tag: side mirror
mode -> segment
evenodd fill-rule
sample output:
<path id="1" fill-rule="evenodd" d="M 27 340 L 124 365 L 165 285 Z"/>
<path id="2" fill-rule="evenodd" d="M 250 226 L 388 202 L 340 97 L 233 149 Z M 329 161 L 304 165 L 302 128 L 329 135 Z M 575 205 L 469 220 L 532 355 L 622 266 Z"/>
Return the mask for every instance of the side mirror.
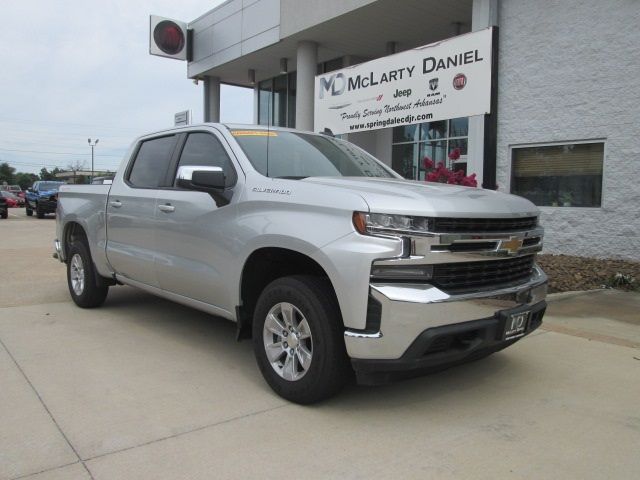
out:
<path id="1" fill-rule="evenodd" d="M 178 170 L 176 183 L 178 187 L 192 190 L 201 191 L 221 190 L 225 188 L 225 175 L 221 167 L 195 166 L 181 166 Z"/>

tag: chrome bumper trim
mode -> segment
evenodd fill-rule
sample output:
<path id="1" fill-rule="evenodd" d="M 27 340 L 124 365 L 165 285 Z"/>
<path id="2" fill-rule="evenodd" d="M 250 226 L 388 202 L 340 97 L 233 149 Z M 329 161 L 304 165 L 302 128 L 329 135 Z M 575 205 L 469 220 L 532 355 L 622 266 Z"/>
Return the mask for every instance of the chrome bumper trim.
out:
<path id="1" fill-rule="evenodd" d="M 370 359 L 398 359 L 421 333 L 430 328 L 454 324 L 492 317 L 499 311 L 527 305 L 533 306 L 541 302 L 546 298 L 547 288 L 547 276 L 537 265 L 534 274 L 527 282 L 495 290 L 455 295 L 448 294 L 431 285 L 413 284 L 372 283 L 370 289 L 372 295 L 381 303 L 382 308 L 380 332 L 361 332 L 350 330 L 345 331 L 344 336 L 348 354 L 351 358 Z"/>
<path id="2" fill-rule="evenodd" d="M 463 294 L 449 294 L 432 285 L 426 284 L 371 283 L 372 290 L 376 291 L 383 295 L 390 300 L 395 301 L 427 304 L 443 302 L 453 302 L 474 299 L 500 297 L 518 293 L 542 284 L 546 284 L 547 280 L 546 274 L 536 265 L 534 265 L 534 272 L 531 278 L 525 283 L 521 283 L 511 286 L 489 291 L 482 291 Z M 524 301 L 521 303 L 528 303 Z"/>

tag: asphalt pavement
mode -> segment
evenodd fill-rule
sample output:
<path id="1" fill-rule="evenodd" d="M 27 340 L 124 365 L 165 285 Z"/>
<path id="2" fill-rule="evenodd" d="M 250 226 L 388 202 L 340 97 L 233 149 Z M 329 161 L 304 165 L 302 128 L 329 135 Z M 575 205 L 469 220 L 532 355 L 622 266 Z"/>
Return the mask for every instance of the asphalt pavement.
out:
<path id="1" fill-rule="evenodd" d="M 124 286 L 112 288 L 103 308 L 82 311 L 71 302 L 67 290 L 64 265 L 51 257 L 56 220 L 26 217 L 23 209 L 11 209 L 9 219 L 0 223 L 0 479 L 167 479 L 256 478 L 427 479 L 431 478 L 640 479 L 640 294 L 605 291 L 553 296 L 542 328 L 513 346 L 486 359 L 429 376 L 380 387 L 350 387 L 330 401 L 309 408 L 291 404 L 272 393 L 258 371 L 249 342 L 236 343 L 234 324 Z"/>

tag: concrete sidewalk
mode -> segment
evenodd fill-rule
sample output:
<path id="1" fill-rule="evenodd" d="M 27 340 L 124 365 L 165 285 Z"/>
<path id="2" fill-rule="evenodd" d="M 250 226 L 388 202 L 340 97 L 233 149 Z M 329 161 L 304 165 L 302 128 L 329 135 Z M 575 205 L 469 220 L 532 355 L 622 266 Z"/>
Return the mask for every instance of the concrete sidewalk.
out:
<path id="1" fill-rule="evenodd" d="M 640 295 L 608 291 L 553 297 L 543 328 L 508 349 L 486 359 L 434 375 L 376 388 L 351 387 L 331 401 L 311 407 L 292 405 L 273 394 L 261 378 L 249 342 L 235 343 L 233 324 L 125 287 L 113 288 L 103 308 L 80 310 L 67 297 L 64 266 L 50 258 L 54 221 L 18 217 L 0 222 L 0 255 L 4 271 L 11 275 L 0 288 L 0 479 L 57 479 L 310 478 L 637 478 L 640 474 L 640 361 L 638 313 Z"/>

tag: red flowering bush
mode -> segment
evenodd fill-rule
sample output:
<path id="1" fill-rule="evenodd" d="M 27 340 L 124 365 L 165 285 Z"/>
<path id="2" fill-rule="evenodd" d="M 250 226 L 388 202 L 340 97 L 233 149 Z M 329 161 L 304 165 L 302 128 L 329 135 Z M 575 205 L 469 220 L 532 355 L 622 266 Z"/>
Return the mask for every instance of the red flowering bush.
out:
<path id="1" fill-rule="evenodd" d="M 467 176 L 465 175 L 463 170 L 456 170 L 455 172 L 445 167 L 444 162 L 438 162 L 436 166 L 433 161 L 427 156 L 423 160 L 424 167 L 427 173 L 426 177 L 426 181 L 431 182 L 444 183 L 472 187 L 477 187 L 476 173 Z M 460 157 L 460 151 L 457 147 L 449 154 L 449 158 L 454 160 Z"/>
<path id="2" fill-rule="evenodd" d="M 450 160 L 454 161 L 459 159 L 461 154 L 461 152 L 460 148 L 456 147 L 450 152 L 448 156 Z"/>

